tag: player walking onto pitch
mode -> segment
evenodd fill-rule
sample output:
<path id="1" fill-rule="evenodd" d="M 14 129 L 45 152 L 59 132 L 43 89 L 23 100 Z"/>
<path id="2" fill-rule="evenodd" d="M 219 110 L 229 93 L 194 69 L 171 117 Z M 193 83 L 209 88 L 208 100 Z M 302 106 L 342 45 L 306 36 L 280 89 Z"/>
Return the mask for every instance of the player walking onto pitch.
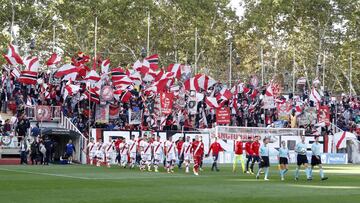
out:
<path id="1" fill-rule="evenodd" d="M 266 181 L 270 180 L 268 178 L 269 169 L 270 165 L 269 156 L 269 148 L 268 144 L 269 142 L 269 138 L 264 138 L 263 140 L 263 144 L 260 148 L 260 157 L 261 163 L 259 165 L 259 169 L 256 176 L 256 179 L 259 179 L 260 173 L 264 168 L 265 174 L 264 180 Z"/>
<path id="2" fill-rule="evenodd" d="M 191 145 L 192 145 L 190 136 L 187 136 L 186 139 L 187 140 L 183 143 L 182 148 L 180 153 L 184 158 L 185 168 L 185 172 L 188 173 L 189 173 L 189 169 L 191 158 Z"/>
<path id="3" fill-rule="evenodd" d="M 147 135 L 144 135 L 144 137 L 140 142 L 140 149 L 141 157 L 140 166 L 140 170 L 143 171 L 145 170 L 145 166 L 147 166 L 147 170 L 150 171 L 151 171 L 151 144 L 149 142 L 149 138 L 148 140 Z"/>
<path id="4" fill-rule="evenodd" d="M 307 180 L 311 180 L 310 177 L 310 169 L 308 166 L 308 161 L 306 153 L 307 151 L 307 146 L 305 143 L 305 136 L 301 136 L 301 142 L 296 144 L 295 151 L 297 154 L 297 166 L 295 172 L 295 180 L 298 181 L 299 177 L 299 172 L 302 165 L 305 167 L 305 171 L 307 178 Z"/>
<path id="5" fill-rule="evenodd" d="M 246 173 L 250 173 L 253 174 L 253 172 L 251 171 L 249 171 L 249 165 L 252 161 L 252 159 L 253 153 L 251 148 L 252 142 L 250 138 L 249 141 L 246 142 L 245 147 L 246 156 L 247 160 L 246 165 Z"/>
<path id="6" fill-rule="evenodd" d="M 99 167 L 104 160 L 104 156 L 103 145 L 102 139 L 98 139 L 100 140 L 96 143 L 96 155 L 97 161 L 96 166 L 98 166 Z"/>
<path id="7" fill-rule="evenodd" d="M 176 146 L 174 142 L 172 141 L 172 137 L 170 136 L 166 142 L 164 144 L 164 151 L 166 158 L 166 168 L 168 173 L 174 173 L 173 169 L 174 169 L 175 164 L 176 160 Z"/>
<path id="8" fill-rule="evenodd" d="M 66 146 L 66 154 L 68 158 L 68 164 L 72 164 L 73 154 L 75 151 L 75 146 L 73 144 L 71 138 Z"/>
<path id="9" fill-rule="evenodd" d="M 242 172 L 245 173 L 245 165 L 243 157 L 243 144 L 242 140 L 240 136 L 239 135 L 236 141 L 235 140 L 234 153 L 235 151 L 233 162 L 233 173 L 237 172 L 236 171 L 236 166 L 239 161 L 240 161 L 242 169 Z"/>
<path id="10" fill-rule="evenodd" d="M 199 136 L 196 135 L 195 139 L 196 140 L 192 142 L 191 153 L 192 151 L 194 161 L 194 165 L 193 169 L 194 175 L 198 176 L 199 174 L 198 175 L 201 160 L 204 153 L 204 146 L 203 142 L 200 141 Z"/>
<path id="11" fill-rule="evenodd" d="M 312 180 L 312 171 L 316 165 L 317 166 L 319 167 L 319 171 L 321 179 L 322 180 L 327 180 L 328 178 L 324 176 L 323 167 L 322 169 L 321 155 L 320 157 L 321 153 L 320 150 L 321 146 L 319 142 L 319 136 L 315 136 L 315 142 L 313 143 L 311 148 L 312 152 L 311 165 L 310 176 L 310 180 Z"/>
<path id="12" fill-rule="evenodd" d="M 155 172 L 158 172 L 159 163 L 160 163 L 162 157 L 163 151 L 163 145 L 162 147 L 163 143 L 160 140 L 160 136 L 158 135 L 156 139 L 152 144 L 153 149 L 154 161 L 154 168 Z"/>
<path id="13" fill-rule="evenodd" d="M 250 173 L 253 173 L 254 169 L 254 166 L 255 162 L 259 163 L 260 165 L 260 160 L 259 151 L 260 145 L 259 141 L 260 137 L 259 136 L 255 136 L 253 143 L 251 145 L 251 149 L 253 153 L 252 158 L 252 162 L 250 168 Z"/>
<path id="14" fill-rule="evenodd" d="M 217 166 L 217 162 L 219 153 L 220 151 L 224 151 L 225 150 L 221 147 L 220 143 L 217 142 L 217 136 L 216 138 L 215 136 L 214 141 L 210 146 L 209 150 L 206 156 L 207 158 L 212 150 L 212 152 L 213 162 L 211 170 L 214 171 L 214 168 L 216 171 L 220 171 Z"/>
<path id="15" fill-rule="evenodd" d="M 288 148 L 286 147 L 286 143 L 287 142 L 283 141 L 281 143 L 281 148 L 279 150 L 279 156 L 280 172 L 281 180 L 284 181 L 284 177 L 288 170 L 288 166 L 289 152 Z"/>
<path id="16" fill-rule="evenodd" d="M 122 141 L 119 146 L 120 151 L 121 165 L 122 167 L 126 168 L 128 161 L 128 146 L 124 138 L 121 138 Z"/>
<path id="17" fill-rule="evenodd" d="M 130 158 L 130 169 L 134 168 L 135 166 L 136 157 L 137 143 L 139 142 L 135 141 L 135 137 L 136 136 L 132 135 L 131 134 L 130 139 L 128 143 L 128 151 Z"/>
<path id="18" fill-rule="evenodd" d="M 88 151 L 88 155 L 90 163 L 90 165 L 93 165 L 93 162 L 96 156 L 96 147 L 94 142 L 94 138 L 90 138 L 90 141 L 87 146 Z"/>
<path id="19" fill-rule="evenodd" d="M 108 143 L 104 144 L 105 160 L 107 166 L 109 169 L 111 165 L 110 165 L 112 158 L 113 153 L 115 145 L 114 146 L 114 142 L 112 138 L 113 137 L 109 137 L 109 139 Z"/>

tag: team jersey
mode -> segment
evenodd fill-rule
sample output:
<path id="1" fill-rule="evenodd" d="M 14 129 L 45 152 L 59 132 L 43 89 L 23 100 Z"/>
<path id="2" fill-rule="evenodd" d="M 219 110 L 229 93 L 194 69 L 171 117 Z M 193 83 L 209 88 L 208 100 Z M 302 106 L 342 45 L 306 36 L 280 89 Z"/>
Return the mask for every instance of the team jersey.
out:
<path id="1" fill-rule="evenodd" d="M 104 149 L 106 153 L 111 153 L 113 151 L 114 145 L 112 142 L 110 143 L 105 143 L 104 145 Z"/>
<path id="2" fill-rule="evenodd" d="M 306 151 L 304 152 L 301 150 L 305 149 L 306 150 L 307 149 L 307 145 L 304 143 L 297 143 L 296 148 L 295 146 L 295 150 L 298 154 L 305 155 L 306 155 Z"/>
<path id="3" fill-rule="evenodd" d="M 95 150 L 97 151 L 101 151 L 103 147 L 103 143 L 95 143 Z"/>
<path id="4" fill-rule="evenodd" d="M 75 150 L 75 148 L 73 144 L 67 144 L 66 147 L 66 152 L 69 154 L 73 153 Z"/>
<path id="5" fill-rule="evenodd" d="M 251 148 L 252 143 L 250 142 L 246 142 L 245 146 L 245 150 L 248 155 L 253 155 L 253 152 Z"/>
<path id="6" fill-rule="evenodd" d="M 142 140 L 140 143 L 141 151 L 145 154 L 151 154 L 151 144 L 146 141 Z"/>
<path id="7" fill-rule="evenodd" d="M 203 156 L 204 152 L 204 146 L 203 142 L 197 141 L 196 141 L 192 142 L 192 144 L 191 151 L 195 158 L 196 155 L 197 156 Z"/>
<path id="8" fill-rule="evenodd" d="M 121 142 L 119 145 L 120 153 L 123 154 L 127 154 L 127 148 L 128 148 L 126 143 L 125 142 Z"/>
<path id="9" fill-rule="evenodd" d="M 182 146 L 181 153 L 186 154 L 190 154 L 191 152 L 191 142 L 184 142 Z"/>
<path id="10" fill-rule="evenodd" d="M 258 141 L 256 141 L 251 144 L 251 148 L 253 153 L 253 155 L 258 156 L 259 156 L 259 152 L 260 144 Z"/>
<path id="11" fill-rule="evenodd" d="M 311 149 L 312 151 L 312 155 L 316 156 L 320 156 L 321 154 L 321 149 L 320 151 L 321 146 L 320 143 L 317 143 L 315 141 L 312 145 Z"/>
<path id="12" fill-rule="evenodd" d="M 95 152 L 96 150 L 95 143 L 91 142 L 89 142 L 87 146 L 87 147 L 90 153 L 91 152 Z"/>
<path id="13" fill-rule="evenodd" d="M 234 150 L 236 155 L 242 155 L 243 153 L 243 142 L 241 141 L 235 141 L 235 150 Z"/>
<path id="14" fill-rule="evenodd" d="M 176 153 L 176 147 L 174 142 L 170 141 L 166 141 L 164 144 L 164 148 L 165 154 L 171 154 Z"/>
<path id="15" fill-rule="evenodd" d="M 139 143 L 133 140 L 129 140 L 128 143 L 128 149 L 130 153 L 136 153 L 137 147 L 137 143 Z"/>
<path id="16" fill-rule="evenodd" d="M 208 152 L 209 155 L 211 150 L 212 151 L 212 155 L 218 155 L 220 151 L 223 151 L 224 150 L 218 142 L 215 142 L 211 144 Z"/>
<path id="17" fill-rule="evenodd" d="M 158 141 L 154 141 L 152 144 L 153 148 L 153 153 L 156 154 L 162 154 L 163 149 L 162 145 L 163 143 Z"/>
<path id="18" fill-rule="evenodd" d="M 287 148 L 280 148 L 279 151 L 279 157 L 286 158 L 288 157 L 289 151 Z"/>
<path id="19" fill-rule="evenodd" d="M 263 156 L 268 157 L 269 155 L 269 149 L 268 145 L 263 145 L 261 146 L 259 152 L 260 150 L 260 156 Z"/>
<path id="20" fill-rule="evenodd" d="M 179 154 L 181 153 L 182 146 L 184 143 L 185 142 L 181 140 L 177 142 L 176 147 Z"/>

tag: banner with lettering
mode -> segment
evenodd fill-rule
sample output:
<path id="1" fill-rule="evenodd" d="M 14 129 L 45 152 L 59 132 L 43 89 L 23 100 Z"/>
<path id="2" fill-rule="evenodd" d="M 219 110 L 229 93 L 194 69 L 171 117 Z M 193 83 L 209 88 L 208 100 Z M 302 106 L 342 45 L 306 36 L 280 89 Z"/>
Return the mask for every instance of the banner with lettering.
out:
<path id="1" fill-rule="evenodd" d="M 172 93 L 162 93 L 160 98 L 161 102 L 161 111 L 163 115 L 168 115 L 172 113 L 172 109 L 174 97 L 174 94 Z"/>
<path id="2" fill-rule="evenodd" d="M 226 107 L 223 107 L 216 109 L 216 120 L 217 124 L 223 125 L 230 124 L 230 108 Z"/>
<path id="3" fill-rule="evenodd" d="M 320 106 L 318 112 L 318 122 L 320 123 L 324 122 L 328 127 L 330 124 L 330 110 L 328 106 Z"/>

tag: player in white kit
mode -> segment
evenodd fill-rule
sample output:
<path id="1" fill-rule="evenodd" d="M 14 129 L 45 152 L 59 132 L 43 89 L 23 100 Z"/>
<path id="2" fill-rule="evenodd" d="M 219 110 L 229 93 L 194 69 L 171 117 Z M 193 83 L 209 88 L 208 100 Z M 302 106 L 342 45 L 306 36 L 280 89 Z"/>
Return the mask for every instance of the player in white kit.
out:
<path id="1" fill-rule="evenodd" d="M 191 160 L 191 140 L 190 136 L 187 136 L 186 139 L 187 140 L 183 143 L 180 155 L 183 155 L 184 159 L 185 166 L 186 168 L 186 173 L 189 173 L 189 168 Z"/>
<path id="2" fill-rule="evenodd" d="M 95 143 L 93 138 L 90 138 L 90 141 L 87 146 L 88 152 L 88 156 L 90 161 L 90 165 L 93 165 L 93 162 L 96 156 L 96 148 Z"/>
<path id="3" fill-rule="evenodd" d="M 157 136 L 156 140 L 152 143 L 154 159 L 154 168 L 155 172 L 159 172 L 158 171 L 159 164 L 162 159 L 163 149 L 163 144 L 160 140 L 160 136 Z"/>
<path id="4" fill-rule="evenodd" d="M 169 137 L 167 141 L 164 144 L 164 153 L 166 157 L 166 168 L 168 173 L 172 173 L 174 172 L 173 169 L 175 165 L 176 159 L 176 144 L 172 141 L 172 137 Z"/>
<path id="5" fill-rule="evenodd" d="M 126 139 L 122 139 L 122 141 L 119 146 L 121 159 L 121 166 L 125 168 L 126 168 L 128 161 L 128 145 L 125 140 Z"/>
<path id="6" fill-rule="evenodd" d="M 143 139 L 140 142 L 140 156 L 141 154 L 140 169 L 142 172 L 143 170 L 144 172 L 146 165 L 148 169 L 146 170 L 151 171 L 151 143 L 150 143 L 148 138 L 147 135 L 144 135 Z"/>
<path id="7" fill-rule="evenodd" d="M 96 150 L 96 155 L 97 161 L 96 166 L 98 166 L 99 167 L 104 160 L 104 156 L 103 145 L 102 139 L 98 139 L 100 140 L 95 144 Z"/>
<path id="8" fill-rule="evenodd" d="M 111 168 L 110 167 L 110 162 L 111 162 L 114 150 L 114 142 L 112 138 L 113 137 L 109 137 L 109 142 L 104 144 L 105 159 L 107 167 Z"/>
<path id="9" fill-rule="evenodd" d="M 130 140 L 128 142 L 128 150 L 130 157 L 130 168 L 134 168 L 135 167 L 136 155 L 137 145 L 137 141 L 135 141 L 135 139 L 134 135 L 131 135 Z"/>

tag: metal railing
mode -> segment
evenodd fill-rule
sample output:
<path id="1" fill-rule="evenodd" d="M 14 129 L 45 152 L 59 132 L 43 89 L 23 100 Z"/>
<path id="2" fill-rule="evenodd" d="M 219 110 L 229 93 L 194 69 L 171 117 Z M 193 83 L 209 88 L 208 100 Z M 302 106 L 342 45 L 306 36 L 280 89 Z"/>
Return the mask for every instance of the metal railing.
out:
<path id="1" fill-rule="evenodd" d="M 80 161 L 80 163 L 85 164 L 86 164 L 87 160 L 86 159 L 86 149 L 88 142 L 88 140 L 83 134 L 71 121 L 68 117 L 64 116 L 62 112 L 61 111 L 60 123 L 59 125 L 64 128 L 75 131 L 76 132 L 80 134 L 80 137 L 79 142 L 74 143 L 77 150 L 78 148 L 78 153 L 76 153 L 76 159 Z"/>

